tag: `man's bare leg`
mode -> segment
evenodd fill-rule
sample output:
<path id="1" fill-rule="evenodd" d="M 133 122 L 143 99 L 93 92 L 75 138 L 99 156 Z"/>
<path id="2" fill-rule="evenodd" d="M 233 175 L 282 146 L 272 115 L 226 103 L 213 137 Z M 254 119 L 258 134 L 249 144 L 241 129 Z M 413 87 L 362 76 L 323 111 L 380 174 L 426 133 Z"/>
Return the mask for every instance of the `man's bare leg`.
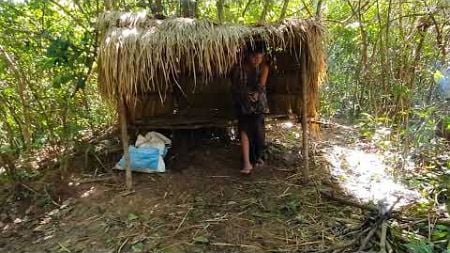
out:
<path id="1" fill-rule="evenodd" d="M 240 133 L 241 139 L 241 144 L 243 159 L 243 167 L 241 171 L 241 173 L 248 174 L 250 173 L 253 168 L 253 167 L 250 161 L 250 153 L 249 155 L 250 149 L 250 145 L 248 136 L 246 132 L 245 131 L 241 131 Z"/>

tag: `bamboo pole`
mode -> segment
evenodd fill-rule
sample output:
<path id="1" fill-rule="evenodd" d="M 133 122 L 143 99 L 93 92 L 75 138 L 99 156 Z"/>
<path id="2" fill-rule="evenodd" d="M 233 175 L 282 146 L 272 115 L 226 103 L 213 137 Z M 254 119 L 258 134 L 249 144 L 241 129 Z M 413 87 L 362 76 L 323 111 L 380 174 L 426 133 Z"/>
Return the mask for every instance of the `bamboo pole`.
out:
<path id="1" fill-rule="evenodd" d="M 119 113 L 121 132 L 121 136 L 123 147 L 124 158 L 125 162 L 126 178 L 126 185 L 127 189 L 131 190 L 132 188 L 132 175 L 130 165 L 130 159 L 128 145 L 129 147 L 129 139 L 127 121 L 127 112 L 126 108 L 125 99 L 122 97 L 120 97 L 119 106 Z"/>
<path id="2" fill-rule="evenodd" d="M 308 88 L 307 90 L 306 65 L 306 56 L 303 50 L 302 51 L 300 66 L 300 80 L 302 87 L 301 86 L 302 92 L 302 105 L 301 114 L 302 136 L 302 142 L 303 161 L 304 165 L 303 174 L 304 180 L 308 180 L 309 176 L 309 138 L 307 118 L 307 96 Z"/>
<path id="3" fill-rule="evenodd" d="M 123 147 L 123 151 L 125 163 L 126 177 L 126 186 L 128 190 L 132 190 L 132 176 L 130 164 L 129 147 L 128 149 L 129 144 L 129 140 L 127 120 L 127 113 L 125 96 L 119 92 L 118 98 L 120 129 L 121 127 L 121 138 Z M 119 48 L 117 64 L 116 71 L 117 71 L 116 82 L 120 82 L 121 81 L 120 60 L 120 48 Z"/>

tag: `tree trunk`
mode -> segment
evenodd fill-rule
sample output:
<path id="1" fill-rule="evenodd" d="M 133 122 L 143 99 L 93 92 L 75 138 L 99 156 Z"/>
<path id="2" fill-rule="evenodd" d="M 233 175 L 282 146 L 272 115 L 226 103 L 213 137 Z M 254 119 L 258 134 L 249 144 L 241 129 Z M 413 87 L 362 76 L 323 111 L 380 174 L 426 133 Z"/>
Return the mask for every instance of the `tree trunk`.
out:
<path id="1" fill-rule="evenodd" d="M 155 0 L 151 7 L 152 13 L 156 18 L 160 19 L 164 18 L 164 10 L 162 2 L 162 0 Z"/>
<path id="2" fill-rule="evenodd" d="M 378 0 L 376 2 L 377 15 L 376 13 L 379 29 L 379 38 L 380 44 L 379 42 L 380 49 L 379 53 L 381 66 L 381 72 L 379 78 L 381 82 L 383 89 L 382 94 L 384 95 L 389 93 L 388 88 L 388 83 L 387 54 L 386 56 L 387 50 L 387 46 L 385 42 L 386 38 L 385 39 L 386 34 L 383 33 L 383 27 L 381 15 L 380 5 Z M 382 99 L 380 104 L 382 109 L 382 110 L 387 109 L 389 103 L 388 103 L 387 99 Z"/>
<path id="3" fill-rule="evenodd" d="M 224 6 L 224 0 L 217 0 L 216 4 L 217 10 L 217 15 L 219 23 L 222 23 L 223 22 L 224 14 L 223 16 Z"/>
<path id="4" fill-rule="evenodd" d="M 265 0 L 264 3 L 263 9 L 259 19 L 259 23 L 261 23 L 265 22 L 267 15 L 272 3 L 272 0 Z"/>
<path id="5" fill-rule="evenodd" d="M 247 4 L 245 6 L 243 11 L 241 15 L 241 16 L 243 19 L 250 6 L 253 1 L 254 0 L 248 0 Z"/>
<path id="6" fill-rule="evenodd" d="M 316 10 L 316 15 L 315 13 L 316 20 L 320 20 L 322 16 L 322 10 L 323 0 L 318 0 Z"/>
<path id="7" fill-rule="evenodd" d="M 304 1 L 306 0 L 301 0 L 302 3 L 304 8 L 308 14 L 310 16 L 308 17 L 313 17 L 313 15 L 306 2 Z"/>
<path id="8" fill-rule="evenodd" d="M 439 25 L 434 16 L 435 15 L 430 14 L 430 17 L 433 22 L 435 28 L 436 34 L 436 41 L 441 53 L 441 58 L 440 56 L 441 61 L 441 65 L 445 63 L 447 53 L 446 52 L 446 46 L 447 46 L 442 34 L 443 29 L 444 31 L 445 23 L 441 28 Z"/>
<path id="9" fill-rule="evenodd" d="M 354 94 L 353 94 L 355 102 L 353 108 L 354 112 L 359 113 L 361 104 L 363 104 L 363 100 L 365 93 L 365 85 L 362 85 L 360 81 L 363 76 L 364 78 L 366 71 L 367 67 L 368 55 L 368 46 L 367 33 L 364 26 L 364 23 L 361 11 L 361 2 L 359 1 L 357 7 L 354 7 L 351 1 L 347 0 L 347 4 L 348 4 L 352 12 L 352 14 L 358 18 L 360 37 L 361 35 L 361 42 L 360 55 L 361 59 L 358 63 L 358 66 L 355 72 L 355 79 L 356 83 L 354 86 Z"/>
<path id="10" fill-rule="evenodd" d="M 107 11 L 112 10 L 113 10 L 113 3 L 112 1 L 114 0 L 105 0 L 105 8 Z"/>
<path id="11" fill-rule="evenodd" d="M 31 122 L 31 117 L 29 111 L 29 100 L 26 91 L 26 80 L 24 75 L 15 61 L 6 51 L 2 45 L 0 45 L 0 53 L 6 61 L 12 71 L 16 77 L 17 83 L 17 89 L 23 109 L 23 113 L 21 121 L 23 122 L 22 132 L 24 139 L 25 148 L 28 149 L 31 145 L 31 134 L 28 126 Z"/>
<path id="12" fill-rule="evenodd" d="M 181 7 L 182 16 L 185 17 L 195 17 L 196 3 L 195 1 L 191 0 L 182 0 Z"/>
<path id="13" fill-rule="evenodd" d="M 6 129 L 8 141 L 11 147 L 16 150 L 19 150 L 19 146 L 16 140 L 15 139 L 15 134 L 13 128 L 8 121 L 8 115 L 6 111 L 1 106 L 0 109 L 0 115 L 4 116 L 1 118 L 2 126 Z M 11 111 L 11 109 L 7 107 L 9 106 L 7 105 L 4 106 L 7 108 Z M 20 129 L 20 122 L 16 122 L 19 126 Z M 13 118 L 15 118 L 14 115 Z"/>
<path id="14" fill-rule="evenodd" d="M 280 14 L 279 21 L 283 20 L 285 18 L 287 10 L 289 4 L 289 0 L 284 0 L 281 12 Z"/>

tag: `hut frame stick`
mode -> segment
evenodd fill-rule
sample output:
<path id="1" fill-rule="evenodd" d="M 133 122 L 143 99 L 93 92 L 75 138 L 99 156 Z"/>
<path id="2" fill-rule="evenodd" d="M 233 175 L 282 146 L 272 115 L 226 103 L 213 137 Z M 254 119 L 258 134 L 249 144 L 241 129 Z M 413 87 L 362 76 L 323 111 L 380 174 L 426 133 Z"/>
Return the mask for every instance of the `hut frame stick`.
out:
<path id="1" fill-rule="evenodd" d="M 121 131 L 121 137 L 123 148 L 124 157 L 126 174 L 126 186 L 128 190 L 132 190 L 132 176 L 130 162 L 129 150 L 128 146 L 129 146 L 128 123 L 127 121 L 128 117 L 127 115 L 126 100 L 124 95 L 120 94 L 120 91 L 118 91 L 119 97 L 117 101 L 119 109 L 119 119 Z M 117 64 L 116 71 L 116 82 L 120 83 L 121 79 L 120 64 Z M 118 53 L 118 62 L 120 62 L 120 47 Z"/>
<path id="2" fill-rule="evenodd" d="M 125 165 L 126 175 L 126 186 L 128 190 L 132 189 L 132 175 L 130 165 L 130 159 L 128 145 L 129 147 L 129 139 L 127 123 L 127 112 L 126 107 L 125 100 L 122 96 L 119 100 L 120 114 L 119 113 L 121 132 L 121 136 L 123 147 Z"/>
<path id="3" fill-rule="evenodd" d="M 304 51 L 302 50 L 301 60 L 300 65 L 300 76 L 301 88 L 302 100 L 301 98 L 302 104 L 301 114 L 302 136 L 302 144 L 303 162 L 304 166 L 303 171 L 303 175 L 306 180 L 309 178 L 309 137 L 307 117 L 307 94 L 308 90 L 306 76 L 306 55 L 304 55 Z"/>

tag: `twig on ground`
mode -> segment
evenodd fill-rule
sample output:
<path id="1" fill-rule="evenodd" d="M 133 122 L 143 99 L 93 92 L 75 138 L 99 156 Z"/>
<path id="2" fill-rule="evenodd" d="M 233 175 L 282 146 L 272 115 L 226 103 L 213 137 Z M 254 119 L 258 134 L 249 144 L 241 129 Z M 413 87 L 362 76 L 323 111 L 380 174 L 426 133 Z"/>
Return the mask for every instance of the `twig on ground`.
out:
<path id="1" fill-rule="evenodd" d="M 136 236 L 142 234 L 141 232 L 136 232 L 138 233 L 134 233 L 126 235 L 119 236 L 114 239 L 117 239 L 128 238 Z"/>
<path id="2" fill-rule="evenodd" d="M 386 239 L 387 229 L 388 225 L 386 221 L 383 221 L 381 227 L 380 249 L 379 253 L 386 253 Z"/>
<path id="3" fill-rule="evenodd" d="M 41 195 L 40 193 L 35 190 L 31 187 L 23 183 L 20 183 L 23 187 L 30 191 L 34 193 L 34 194 Z"/>
<path id="4" fill-rule="evenodd" d="M 287 193 L 291 187 L 292 186 L 288 186 L 283 192 L 283 193 L 276 197 L 279 198 L 281 198 L 289 195 L 291 194 L 287 194 Z"/>
<path id="5" fill-rule="evenodd" d="M 226 247 L 236 247 L 245 248 L 261 250 L 262 249 L 258 246 L 245 244 L 235 244 L 229 243 L 217 242 L 213 243 L 215 242 L 209 244 L 213 246 Z"/>
<path id="6" fill-rule="evenodd" d="M 132 190 L 131 191 L 127 190 L 128 191 L 125 191 L 121 193 L 120 192 L 120 196 L 125 197 L 132 194 L 136 193 L 136 191 Z"/>
<path id="7" fill-rule="evenodd" d="M 179 230 L 185 221 L 188 215 L 193 208 L 192 207 L 188 209 L 182 220 L 179 224 L 175 232 L 176 233 L 178 233 Z"/>
<path id="8" fill-rule="evenodd" d="M 373 236 L 377 230 L 378 228 L 378 224 L 375 224 L 375 226 L 371 228 L 369 232 L 363 240 L 358 250 L 358 252 L 360 252 L 365 249 L 370 240 Z"/>
<path id="9" fill-rule="evenodd" d="M 59 245 L 61 249 L 59 250 L 63 250 L 65 252 L 71 253 L 71 251 L 66 247 L 60 243 L 58 241 L 58 245 Z"/>
<path id="10" fill-rule="evenodd" d="M 56 202 L 51 196 L 47 189 L 47 186 L 46 188 L 45 186 L 44 191 L 49 199 L 50 199 L 53 204 L 59 207 L 61 207 L 61 205 Z"/>
<path id="11" fill-rule="evenodd" d="M 358 238 L 356 238 L 349 242 L 344 244 L 334 246 L 334 247 L 322 250 L 316 251 L 317 250 L 311 251 L 308 252 L 322 253 L 335 252 L 339 252 L 343 249 L 349 248 L 350 247 L 354 245 L 358 242 Z M 299 253 L 304 251 L 296 251 L 299 252 Z"/>
<path id="12" fill-rule="evenodd" d="M 331 122 L 327 122 L 315 120 L 311 120 L 308 122 L 317 124 L 322 125 L 323 125 L 331 127 L 337 127 L 349 130 L 354 130 L 354 128 L 352 127 L 342 125 L 337 123 Z"/>
<path id="13" fill-rule="evenodd" d="M 374 207 L 369 206 L 358 203 L 354 201 L 351 201 L 342 197 L 336 196 L 333 192 L 325 190 L 320 190 L 320 194 L 331 200 L 339 202 L 349 206 L 357 207 L 357 208 L 369 211 L 375 211 L 378 210 Z"/>
<path id="14" fill-rule="evenodd" d="M 116 179 L 115 178 L 114 176 L 109 176 L 111 177 L 95 178 L 82 180 L 79 182 L 80 184 L 93 183 L 102 182 L 112 180 Z"/>
<path id="15" fill-rule="evenodd" d="M 94 153 L 93 155 L 99 163 L 104 170 L 105 171 L 111 171 L 111 169 L 108 169 L 101 160 L 98 156 L 98 155 Z M 97 169 L 96 170 L 97 172 Z"/>
<path id="16" fill-rule="evenodd" d="M 204 226 L 202 225 L 192 225 L 192 226 L 181 228 L 176 232 L 172 235 L 171 235 L 172 237 L 177 235 L 183 232 L 193 229 L 198 228 L 202 228 L 203 230 Z M 169 237 L 171 236 L 167 236 L 165 237 Z"/>
<path id="17" fill-rule="evenodd" d="M 362 236 L 369 231 L 370 231 L 371 227 L 367 227 L 358 233 L 354 238 L 354 239 L 347 243 L 339 245 L 334 246 L 334 247 L 322 250 L 317 251 L 313 251 L 316 253 L 339 252 L 340 252 L 343 250 L 353 246 L 357 244 L 361 237 Z"/>
<path id="18" fill-rule="evenodd" d="M 123 248 L 127 243 L 129 239 L 129 237 L 127 237 L 121 245 L 118 250 L 117 253 L 121 253 L 121 251 Z"/>

